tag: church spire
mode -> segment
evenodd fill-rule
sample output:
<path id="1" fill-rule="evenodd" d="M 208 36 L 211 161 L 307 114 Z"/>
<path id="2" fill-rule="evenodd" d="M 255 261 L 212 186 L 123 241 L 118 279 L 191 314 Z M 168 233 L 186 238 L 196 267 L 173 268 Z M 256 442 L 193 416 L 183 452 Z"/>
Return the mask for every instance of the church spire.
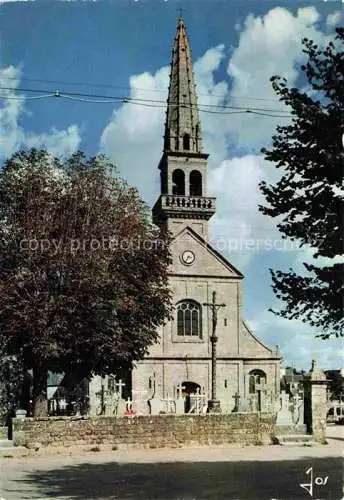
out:
<path id="1" fill-rule="evenodd" d="M 216 202 L 215 198 L 207 196 L 207 162 L 208 154 L 202 152 L 202 141 L 198 111 L 194 75 L 192 70 L 191 53 L 185 30 L 183 18 L 179 17 L 177 32 L 173 46 L 169 91 L 166 116 L 164 150 L 159 164 L 160 174 L 161 193 L 153 208 L 153 220 L 155 224 L 176 234 L 186 227 L 190 227 L 207 241 L 208 237 L 208 221 L 216 211 Z"/>
<path id="2" fill-rule="evenodd" d="M 202 140 L 197 103 L 196 90 L 192 65 L 191 53 L 186 33 L 184 21 L 181 16 L 178 21 L 177 32 L 174 41 L 172 53 L 170 80 L 165 128 L 164 152 L 181 152 L 202 153 Z"/>

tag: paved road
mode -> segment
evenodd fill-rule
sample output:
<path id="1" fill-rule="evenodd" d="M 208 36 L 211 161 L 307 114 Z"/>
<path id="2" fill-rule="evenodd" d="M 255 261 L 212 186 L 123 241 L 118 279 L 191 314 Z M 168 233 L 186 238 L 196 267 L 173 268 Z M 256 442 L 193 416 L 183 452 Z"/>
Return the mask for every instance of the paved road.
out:
<path id="1" fill-rule="evenodd" d="M 74 451 L 72 455 L 65 451 L 58 455 L 43 454 L 16 458 L 0 458 L 0 495 L 6 500 L 36 499 L 81 500 L 119 500 L 123 499 L 140 500 L 169 500 L 216 499 L 263 500 L 268 499 L 291 500 L 306 499 L 339 500 L 343 498 L 343 464 L 341 458 L 344 443 L 343 428 L 336 426 L 330 432 L 329 444 L 324 446 L 290 448 L 277 446 L 259 447 L 229 447 L 176 449 L 87 452 Z M 312 496 L 299 484 L 309 483 L 310 467 L 313 474 L 313 489 Z M 326 485 L 320 486 L 315 483 L 327 477 Z"/>

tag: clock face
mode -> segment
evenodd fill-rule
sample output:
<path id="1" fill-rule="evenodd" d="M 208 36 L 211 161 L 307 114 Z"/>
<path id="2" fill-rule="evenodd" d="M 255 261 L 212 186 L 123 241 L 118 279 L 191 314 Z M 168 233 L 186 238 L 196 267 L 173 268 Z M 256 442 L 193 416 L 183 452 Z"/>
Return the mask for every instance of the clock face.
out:
<path id="1" fill-rule="evenodd" d="M 195 260 L 195 256 L 193 252 L 189 250 L 187 250 L 183 252 L 181 258 L 183 263 L 187 265 L 191 265 L 194 261 Z"/>

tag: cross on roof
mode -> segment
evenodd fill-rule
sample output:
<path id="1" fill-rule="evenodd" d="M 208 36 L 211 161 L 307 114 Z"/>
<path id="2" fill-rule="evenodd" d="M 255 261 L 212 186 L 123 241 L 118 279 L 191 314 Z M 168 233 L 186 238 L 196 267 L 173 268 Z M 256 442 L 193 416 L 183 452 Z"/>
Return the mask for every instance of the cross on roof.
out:
<path id="1" fill-rule="evenodd" d="M 185 8 L 181 7 L 179 7 L 178 11 L 179 9 L 179 17 L 182 18 L 183 16 L 183 12 L 185 12 Z"/>

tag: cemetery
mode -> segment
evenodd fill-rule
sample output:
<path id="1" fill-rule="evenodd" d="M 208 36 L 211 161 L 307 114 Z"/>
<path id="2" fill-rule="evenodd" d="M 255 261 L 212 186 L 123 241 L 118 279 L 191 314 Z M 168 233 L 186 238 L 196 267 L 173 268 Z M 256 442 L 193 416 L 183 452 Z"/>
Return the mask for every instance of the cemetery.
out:
<path id="1" fill-rule="evenodd" d="M 12 434 L 14 446 L 41 447 L 69 447 L 85 445 L 93 446 L 99 445 L 116 449 L 120 447 L 180 447 L 194 445 L 214 445 L 234 443 L 245 445 L 292 444 L 310 445 L 316 442 L 326 443 L 326 424 L 327 404 L 326 389 L 327 383 L 325 375 L 313 362 L 311 370 L 305 377 L 303 391 L 290 394 L 282 390 L 277 400 L 273 403 L 265 397 L 265 391 L 261 395 L 261 411 L 249 404 L 240 402 L 240 394 L 235 394 L 230 412 L 225 404 L 223 409 L 211 410 L 207 394 L 198 390 L 193 394 L 185 395 L 183 383 L 179 383 L 175 389 L 175 394 L 165 398 L 153 398 L 147 401 L 150 414 L 143 414 L 134 399 L 123 397 L 124 382 L 110 377 L 104 378 L 91 405 L 83 404 L 70 416 L 59 415 L 40 418 L 26 417 L 24 412 L 18 413 L 12 421 Z M 63 408 L 68 406 L 68 401 L 55 401 L 55 407 Z M 142 402 L 141 396 L 137 401 Z"/>

